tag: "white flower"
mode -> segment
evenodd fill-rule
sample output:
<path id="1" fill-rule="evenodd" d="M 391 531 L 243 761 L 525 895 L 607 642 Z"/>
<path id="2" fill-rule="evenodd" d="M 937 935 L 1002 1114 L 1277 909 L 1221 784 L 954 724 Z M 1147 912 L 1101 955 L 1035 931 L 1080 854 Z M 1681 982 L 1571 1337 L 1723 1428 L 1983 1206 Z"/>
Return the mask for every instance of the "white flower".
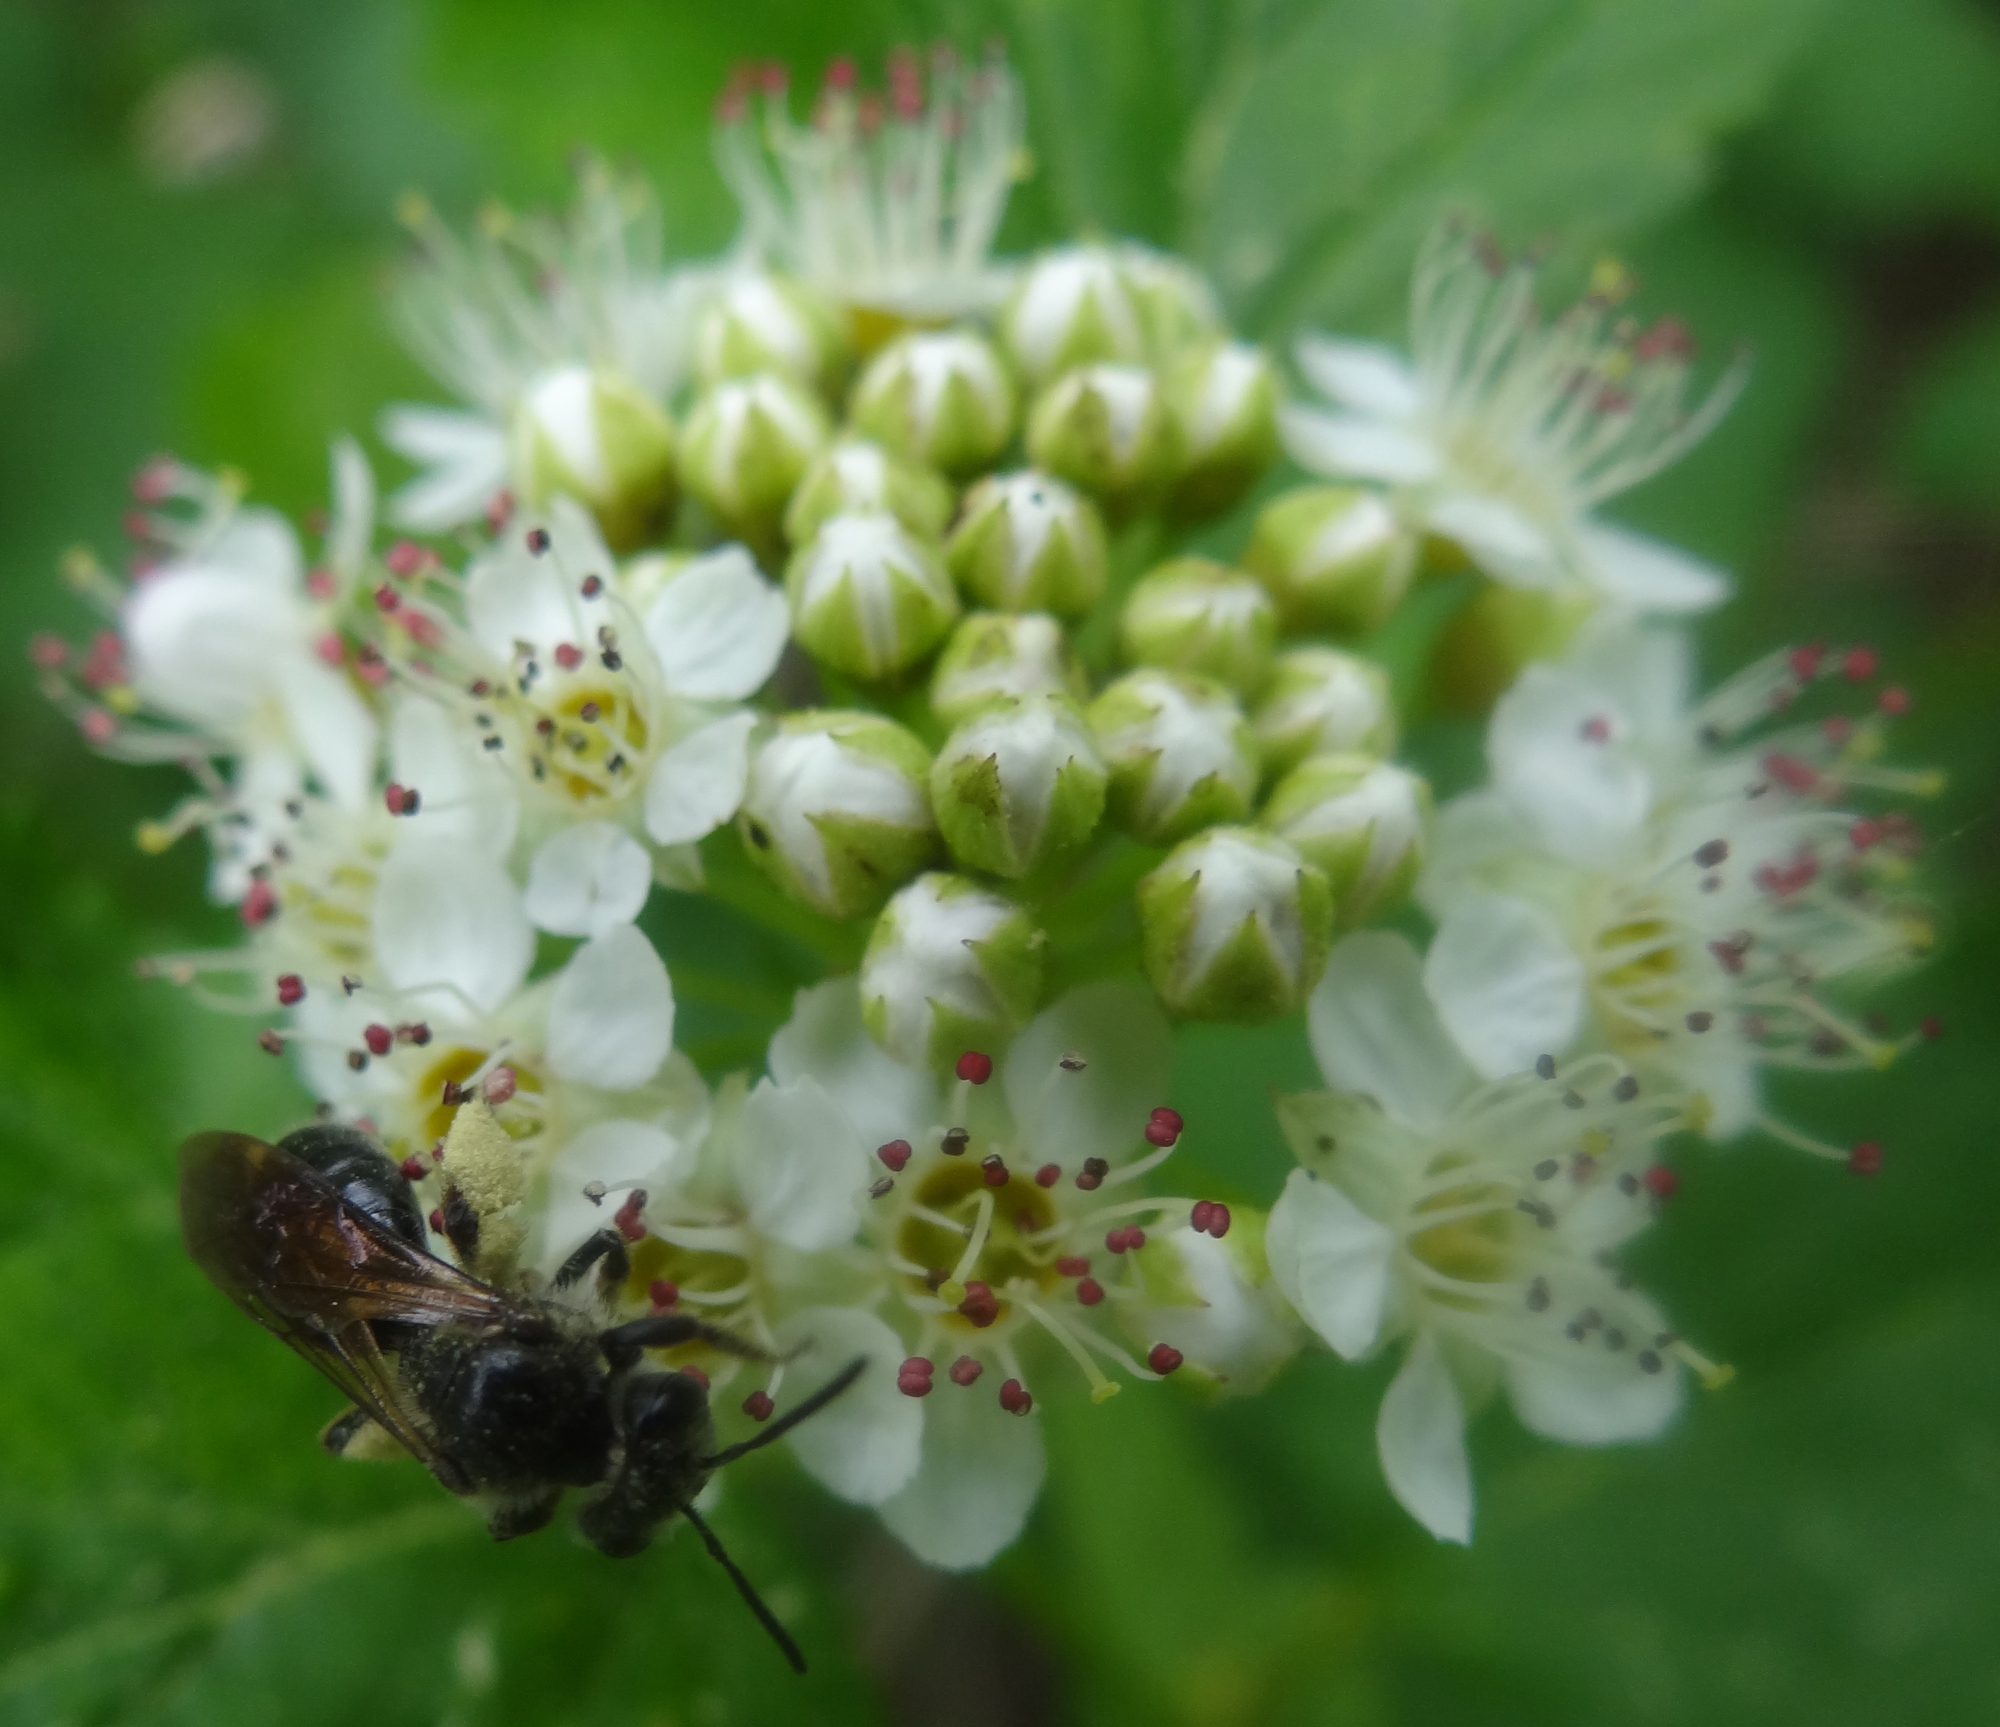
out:
<path id="1" fill-rule="evenodd" d="M 828 298 L 885 326 L 903 319 L 933 321 L 989 309 L 1004 292 L 1006 277 L 988 258 L 1021 159 L 1022 104 L 1014 74 L 997 54 L 968 70 L 940 48 L 925 71 L 907 50 L 890 57 L 887 98 L 859 90 L 852 60 L 835 61 L 805 127 L 792 121 L 782 71 L 753 84 L 739 81 L 724 95 L 716 141 L 717 160 L 743 211 L 741 249 L 787 270 Z M 856 336 L 882 335 L 863 327 Z"/>
<path id="2" fill-rule="evenodd" d="M 1684 411 L 1692 347 L 1679 323 L 1666 319 L 1635 335 L 1611 311 L 1630 283 L 1615 267 L 1601 266 L 1588 299 L 1546 323 L 1535 306 L 1533 265 L 1503 262 L 1489 240 L 1446 227 L 1433 234 L 1418 260 L 1412 291 L 1410 361 L 1378 344 L 1308 335 L 1295 350 L 1300 367 L 1333 407 L 1289 407 L 1280 416 L 1287 447 L 1302 467 L 1327 476 L 1368 479 L 1390 487 L 1403 514 L 1459 546 L 1490 576 L 1519 588 L 1582 588 L 1640 610 L 1704 611 L 1727 596 L 1723 573 L 1677 550 L 1596 520 L 1596 506 L 1674 462 L 1712 429 L 1740 388 L 1745 368 L 1734 365 L 1696 408 Z"/>
<path id="3" fill-rule="evenodd" d="M 1914 831 L 1904 817 L 1865 818 L 1839 806 L 1859 790 L 1929 791 L 1936 777 L 1883 767 L 1879 719 L 1795 722 L 1751 739 L 1747 731 L 1787 712 L 1813 683 L 1873 670 L 1873 655 L 1806 650 L 1772 655 L 1690 708 L 1686 644 L 1674 633 L 1616 627 L 1590 630 L 1568 666 L 1531 666 L 1495 710 L 1487 740 L 1493 786 L 1454 801 L 1440 816 L 1437 845 L 1419 891 L 1441 924 L 1425 972 L 1441 1013 L 1470 1060 L 1490 1078 L 1575 1047 L 1603 1048 L 1701 1098 L 1709 1132 L 1726 1139 L 1758 1121 L 1792 1143 L 1844 1157 L 1759 1114 L 1757 1074 L 1761 1066 L 1832 1068 L 1887 1064 L 1900 1045 L 1850 1020 L 1825 999 L 1828 985 L 1884 973 L 1928 945 L 1929 925 L 1903 895 Z"/>
<path id="4" fill-rule="evenodd" d="M 490 207 L 470 242 L 459 240 L 417 196 L 402 211 L 419 248 L 393 302 L 398 324 L 411 351 L 470 411 L 401 405 L 384 410 L 379 429 L 384 441 L 424 470 L 390 500 L 392 519 L 418 531 L 439 531 L 486 514 L 509 486 L 526 503 L 547 501 L 533 466 L 552 457 L 570 479 L 565 488 L 595 504 L 615 504 L 622 490 L 657 491 L 658 463 L 650 453 L 627 473 L 630 433 L 643 420 L 650 450 L 666 420 L 662 405 L 687 374 L 693 331 L 713 273 L 661 269 L 657 208 L 647 187 L 592 160 L 580 170 L 577 201 L 567 218 L 521 217 Z"/>
<path id="5" fill-rule="evenodd" d="M 1342 1356 L 1358 1360 L 1391 1340 L 1408 1339 L 1403 1365 L 1384 1398 L 1376 1435 L 1385 1477 L 1402 1504 L 1441 1540 L 1470 1541 L 1473 1492 L 1463 1430 L 1469 1408 L 1502 1383 L 1523 1423 L 1547 1437 L 1585 1445 L 1653 1437 L 1670 1421 L 1680 1401 L 1683 1360 L 1714 1381 L 1724 1377 L 1666 1330 L 1658 1312 L 1613 1266 L 1612 1252 L 1650 1217 L 1650 1190 L 1667 1188 L 1652 1159 L 1657 1139 L 1679 1125 L 1679 1101 L 1650 1097 L 1615 1059 L 1602 1056 L 1484 1084 L 1456 1052 L 1425 997 L 1417 955 L 1400 936 L 1367 932 L 1341 941 L 1312 1000 L 1308 1024 L 1316 1057 L 1332 1091 L 1282 1099 L 1280 1119 L 1300 1161 L 1270 1217 L 1266 1239 L 1272 1274 L 1303 1319 Z"/>

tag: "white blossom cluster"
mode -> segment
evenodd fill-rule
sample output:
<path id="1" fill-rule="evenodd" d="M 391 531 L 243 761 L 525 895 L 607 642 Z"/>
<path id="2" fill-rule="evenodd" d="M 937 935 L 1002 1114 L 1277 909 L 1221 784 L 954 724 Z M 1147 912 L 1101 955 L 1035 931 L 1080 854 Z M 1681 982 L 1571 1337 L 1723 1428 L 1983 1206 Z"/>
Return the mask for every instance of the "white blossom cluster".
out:
<path id="1" fill-rule="evenodd" d="M 594 164 L 564 218 L 489 213 L 462 239 L 418 201 L 397 321 L 456 406 L 390 407 L 380 436 L 421 470 L 378 511 L 369 460 L 342 438 L 318 557 L 238 479 L 156 459 L 138 475 L 128 577 L 78 554 L 68 573 L 107 621 L 88 647 L 38 640 L 38 675 L 101 751 L 187 766 L 195 787 L 140 843 L 207 835 L 212 895 L 241 914 L 241 946 L 152 962 L 217 1004 L 256 1013 L 326 1113 L 377 1134 L 431 1210 L 438 1251 L 535 1287 L 607 1224 L 631 1243 L 629 1278 L 572 1292 L 619 1315 L 683 1308 L 768 1347 L 776 1368 L 686 1345 L 658 1365 L 699 1374 L 746 1430 L 863 1354 L 864 1378 L 790 1440 L 804 1468 L 938 1566 L 981 1565 L 1022 1529 L 1043 1474 L 1039 1400 L 1166 1378 L 1252 1391 L 1310 1336 L 1350 1359 L 1402 1346 L 1377 1429 L 1388 1484 L 1437 1536 L 1471 1538 L 1465 1417 L 1501 1386 L 1531 1429 L 1586 1445 L 1656 1435 L 1675 1413 L 1685 1371 L 1722 1378 L 1630 1284 L 1617 1252 L 1674 1190 L 1665 1139 L 1766 1131 L 1868 1170 L 1880 1152 L 1830 1148 L 1766 1111 L 1763 1070 L 1882 1065 L 1905 1043 L 1854 1013 L 1853 992 L 1921 951 L 1929 928 L 1907 885 L 1918 830 L 1884 799 L 1932 789 L 1884 762 L 1884 724 L 1908 702 L 1863 649 L 1786 651 L 1697 698 L 1679 616 L 1724 598 L 1720 572 L 1599 518 L 1598 506 L 1691 447 L 1728 405 L 1740 368 L 1690 408 L 1691 345 L 1677 324 L 1633 325 L 1614 267 L 1566 314 L 1542 314 L 1531 269 L 1448 227 L 1417 262 L 1409 359 L 1375 343 L 1302 336 L 1299 398 L 1187 262 L 1130 242 L 994 255 L 1024 125 L 1011 71 L 942 54 L 893 58 L 881 93 L 838 62 L 800 123 L 779 74 L 753 68 L 724 93 L 716 149 L 745 221 L 726 256 L 669 265 L 649 194 Z M 1275 1122 L 1299 1162 L 1280 1195 L 1165 1193 L 1158 1171 L 1187 1126 L 1170 1104 L 1170 1020 L 1269 1021 L 1302 1012 L 1327 1090 L 1279 1100 Z M 707 890 L 840 956 L 771 1038 L 763 1073 L 703 1074 L 675 1044 L 675 987 L 653 939 Z M 1493 693 L 1485 785 L 1443 805 L 1395 754 L 1399 719 L 1370 642 L 1417 581 L 1480 571 L 1438 651 L 1466 698 Z M 1866 716 L 1795 717 L 1829 689 L 1868 687 Z"/>

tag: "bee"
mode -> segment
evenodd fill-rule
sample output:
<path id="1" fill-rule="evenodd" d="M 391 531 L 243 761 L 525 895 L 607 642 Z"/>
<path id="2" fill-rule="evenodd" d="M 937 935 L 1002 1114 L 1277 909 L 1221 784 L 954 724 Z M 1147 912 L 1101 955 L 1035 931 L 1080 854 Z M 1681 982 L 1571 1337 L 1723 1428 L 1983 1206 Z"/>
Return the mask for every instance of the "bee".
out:
<path id="1" fill-rule="evenodd" d="M 358 1129 L 319 1123 L 270 1144 L 240 1133 L 196 1134 L 180 1148 L 180 1205 L 184 1239 L 192 1259 L 223 1293 L 331 1380 L 353 1404 L 321 1434 L 334 1454 L 384 1436 L 421 1461 L 448 1491 L 480 1500 L 495 1539 L 510 1539 L 545 1527 L 567 1489 L 588 1490 L 577 1519 L 583 1538 L 609 1557 L 637 1555 L 675 1515 L 687 1519 L 796 1672 L 805 1658 L 692 1504 L 715 1470 L 774 1441 L 848 1389 L 867 1364 L 860 1359 L 748 1440 L 718 1449 L 704 1381 L 684 1372 L 643 1370 L 644 1351 L 697 1341 L 746 1359 L 773 1359 L 754 1344 L 691 1315 L 656 1315 L 602 1328 L 571 1302 L 492 1286 L 431 1253 L 416 1198 L 397 1165 Z M 587 1239 L 554 1275 L 553 1294 L 569 1290 L 595 1269 L 607 1286 L 626 1276 L 626 1248 L 618 1230 L 607 1228 Z"/>

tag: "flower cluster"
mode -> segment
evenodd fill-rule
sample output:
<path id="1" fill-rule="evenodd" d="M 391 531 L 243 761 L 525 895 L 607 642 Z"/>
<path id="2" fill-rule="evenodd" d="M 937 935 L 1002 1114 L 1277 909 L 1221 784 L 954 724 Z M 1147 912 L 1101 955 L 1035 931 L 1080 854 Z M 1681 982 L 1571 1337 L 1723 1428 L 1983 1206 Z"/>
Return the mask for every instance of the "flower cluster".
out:
<path id="1" fill-rule="evenodd" d="M 804 1468 L 938 1566 L 980 1565 L 1016 1537 L 1039 1491 L 1043 1399 L 1165 1380 L 1252 1391 L 1310 1336 L 1351 1358 L 1406 1344 L 1378 1429 L 1390 1488 L 1439 1537 L 1470 1539 L 1466 1415 L 1500 1385 L 1536 1432 L 1581 1444 L 1652 1436 L 1677 1409 L 1684 1370 L 1721 1380 L 1619 1269 L 1618 1250 L 1674 1191 L 1669 1136 L 1769 1134 L 1871 1171 L 1877 1147 L 1833 1148 L 1765 1108 L 1762 1070 L 1882 1065 L 1910 1041 L 1859 1012 L 1855 994 L 1927 944 L 1907 813 L 1935 777 L 1887 765 L 1886 723 L 1909 704 L 1864 648 L 1783 651 L 1697 699 L 1677 615 L 1722 599 L 1721 573 L 1598 518 L 1598 505 L 1689 449 L 1725 410 L 1740 368 L 1687 408 L 1693 348 L 1681 326 L 1619 317 L 1630 278 L 1605 265 L 1577 309 L 1545 321 L 1531 268 L 1450 227 L 1418 259 L 1410 363 L 1377 344 L 1304 336 L 1296 364 L 1330 407 L 1293 399 L 1274 356 L 1236 337 L 1194 266 L 1136 243 L 1080 242 L 1009 260 L 993 250 L 1024 154 L 1019 86 L 1001 57 L 973 64 L 896 55 L 881 93 L 837 61 L 801 123 L 781 72 L 746 69 L 718 105 L 716 153 L 745 221 L 726 256 L 668 264 L 647 190 L 592 163 L 565 217 L 488 212 L 466 239 L 415 200 L 397 321 L 457 407 L 391 407 L 380 436 L 421 469 L 377 512 L 369 461 L 341 438 L 319 559 L 242 482 L 155 459 L 138 474 L 126 578 L 78 553 L 68 574 L 106 619 L 87 647 L 37 639 L 38 677 L 101 751 L 187 766 L 195 790 L 139 836 L 149 850 L 200 830 L 241 944 L 147 962 L 290 1052 L 322 1112 L 375 1133 L 420 1197 L 439 1247 L 482 1277 L 544 1290 L 583 1241 L 615 1227 L 631 1269 L 558 1292 L 617 1316 L 684 1310 L 762 1346 L 775 1366 L 690 1343 L 654 1365 L 699 1377 L 746 1432 L 860 1355 L 863 1377 L 790 1441 Z M 1262 1022 L 1304 1012 L 1328 1090 L 1278 1102 L 1298 1166 L 1267 1213 L 1252 1194 L 1171 1193 L 1161 1167 L 1187 1130 L 1231 1148 L 1171 1107 L 1171 1020 Z M 752 1073 L 704 1073 L 675 1044 L 675 988 L 655 940 L 708 891 L 829 956 Z M 1427 572 L 1483 572 L 1436 651 L 1466 701 L 1492 692 L 1487 782 L 1444 803 L 1395 755 L 1400 717 L 1373 639 Z M 1427 950 L 1369 926 L 1407 906 L 1435 926 Z M 1864 713 L 1818 712 L 1829 691 L 1873 692 Z"/>

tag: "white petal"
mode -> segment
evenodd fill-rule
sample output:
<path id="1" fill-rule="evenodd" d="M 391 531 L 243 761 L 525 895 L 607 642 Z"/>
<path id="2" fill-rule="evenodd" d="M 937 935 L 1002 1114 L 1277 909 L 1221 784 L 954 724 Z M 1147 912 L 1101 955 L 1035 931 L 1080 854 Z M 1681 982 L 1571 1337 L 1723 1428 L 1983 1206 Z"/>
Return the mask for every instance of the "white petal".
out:
<path id="1" fill-rule="evenodd" d="M 377 725 L 372 714 L 347 679 L 310 655 L 294 653 L 269 668 L 282 699 L 294 738 L 328 797 L 349 811 L 359 810 L 370 795 L 376 760 Z"/>
<path id="2" fill-rule="evenodd" d="M 1441 465 L 1433 447 L 1418 435 L 1372 419 L 1289 406 L 1279 411 L 1279 426 L 1287 452 L 1303 469 L 1326 476 L 1374 479 L 1393 484 L 1421 483 L 1437 477 Z"/>
<path id="3" fill-rule="evenodd" d="M 514 883 L 497 861 L 449 842 L 414 842 L 397 847 L 378 877 L 373 914 L 374 945 L 383 974 L 393 987 L 414 991 L 432 1014 L 449 1021 L 492 1010 L 514 993 L 526 975 L 533 957 L 534 934 Z"/>
<path id="4" fill-rule="evenodd" d="M 1308 1005 L 1308 1032 L 1317 1061 L 1330 1087 L 1372 1095 L 1393 1118 L 1418 1128 L 1438 1125 L 1473 1078 L 1425 991 L 1421 963 L 1406 938 L 1386 932 L 1362 932 L 1340 940 Z"/>
<path id="5" fill-rule="evenodd" d="M 1606 595 L 1642 610 L 1684 613 L 1707 611 L 1728 598 L 1732 585 L 1725 571 L 1655 539 L 1600 524 L 1579 524 L 1577 538 L 1585 570 L 1593 585 Z"/>
<path id="6" fill-rule="evenodd" d="M 575 952 L 556 979 L 550 1005 L 545 1054 L 550 1068 L 562 1077 L 609 1090 L 630 1090 L 651 1080 L 670 1050 L 676 1009 L 668 972 L 647 938 L 633 924 L 620 923 L 593 938 Z"/>
<path id="7" fill-rule="evenodd" d="M 943 1570 L 966 1570 L 984 1565 L 1017 1538 L 1039 1493 L 1045 1465 L 1040 1419 L 1032 1412 L 1018 1417 L 1000 1408 L 995 1374 L 990 1370 L 970 1387 L 959 1387 L 941 1373 L 924 1403 L 925 1423 L 921 1464 L 913 1480 L 878 1509 L 883 1522 L 921 1561 Z"/>
<path id="8" fill-rule="evenodd" d="M 733 816 L 741 803 L 747 781 L 750 734 L 757 722 L 756 713 L 740 709 L 708 723 L 668 747 L 653 765 L 645 790 L 644 819 L 648 834 L 660 845 L 683 844 L 702 838 Z"/>
<path id="9" fill-rule="evenodd" d="M 898 1138 L 914 1138 L 937 1120 L 937 1086 L 929 1072 L 897 1063 L 878 1046 L 862 1022 L 855 979 L 844 976 L 796 993 L 791 1017 L 771 1039 L 767 1058 L 771 1077 L 781 1087 L 808 1076 L 821 1085 L 853 1125 L 864 1148 L 874 1148 Z"/>
<path id="10" fill-rule="evenodd" d="M 343 435 L 333 441 L 330 452 L 332 507 L 325 549 L 326 564 L 344 582 L 356 577 L 367 557 L 375 527 L 376 491 L 372 468 L 358 443 L 350 436 Z"/>
<path id="11" fill-rule="evenodd" d="M 398 525 L 419 532 L 440 532 L 482 516 L 493 498 L 506 485 L 509 469 L 506 435 L 499 426 L 480 415 L 407 404 L 388 407 L 377 421 L 382 441 L 426 470 L 399 488 L 388 501 L 387 514 Z"/>
<path id="12" fill-rule="evenodd" d="M 1635 737 L 1651 741 L 1671 741 L 1676 737 L 1694 700 L 1696 677 L 1694 649 L 1687 626 L 1656 621 L 1644 624 L 1620 608 L 1605 606 L 1585 621 L 1565 656 L 1565 664 L 1597 689 L 1614 692 L 1633 724 Z"/>
<path id="13" fill-rule="evenodd" d="M 1565 668 L 1531 663 L 1494 707 L 1486 750 L 1495 786 L 1534 828 L 1541 841 L 1563 859 L 1585 863 L 1610 862 L 1631 841 L 1653 805 L 1653 777 L 1633 745 L 1631 722 L 1613 694 Z"/>
<path id="14" fill-rule="evenodd" d="M 1510 1397 L 1523 1424 L 1548 1438 L 1574 1444 L 1601 1444 L 1650 1439 L 1662 1432 L 1678 1411 L 1683 1397 L 1683 1376 L 1671 1360 L 1659 1373 L 1638 1372 L 1628 1351 L 1620 1356 L 1587 1345 L 1575 1347 L 1573 1356 L 1543 1355 L 1509 1361 L 1507 1375 Z"/>
<path id="15" fill-rule="evenodd" d="M 541 1211 L 542 1263 L 550 1270 L 591 1234 L 605 1225 L 625 1192 L 636 1186 L 653 1198 L 665 1197 L 694 1171 L 697 1147 L 652 1123 L 624 1118 L 595 1122 L 575 1135 L 556 1155 L 548 1168 L 546 1195 Z M 589 1183 L 602 1183 L 611 1195 L 593 1202 L 583 1191 Z"/>
<path id="16" fill-rule="evenodd" d="M 789 611 L 782 591 L 760 573 L 746 548 L 731 544 L 702 555 L 677 572 L 653 600 L 644 617 L 644 631 L 660 661 L 669 689 L 678 696 L 699 699 L 741 700 L 756 692 L 774 671 L 789 632 Z"/>
<path id="17" fill-rule="evenodd" d="M 272 691 L 274 665 L 293 663 L 306 641 L 309 625 L 299 597 L 265 576 L 203 562 L 169 565 L 137 583 L 126 600 L 121 626 L 131 657 L 134 684 L 144 700 L 176 717 L 227 733 L 255 721 Z"/>
<path id="18" fill-rule="evenodd" d="M 518 800 L 511 778 L 495 759 L 474 746 L 470 733 L 439 703 L 409 690 L 400 695 L 390 720 L 389 753 L 391 779 L 420 793 L 419 811 L 398 824 L 399 841 L 444 840 L 496 856 L 504 855 L 512 844 L 518 819 Z"/>
<path id="19" fill-rule="evenodd" d="M 1272 1276 L 1300 1316 L 1341 1355 L 1352 1360 L 1366 1355 L 1378 1340 L 1389 1287 L 1389 1268 L 1395 1244 L 1394 1232 L 1359 1210 L 1348 1197 L 1330 1182 L 1316 1181 L 1304 1170 L 1293 1170 L 1268 1218 L 1266 1244 Z"/>
<path id="20" fill-rule="evenodd" d="M 1490 785 L 1459 795 L 1437 812 L 1432 839 L 1432 848 L 1417 886 L 1417 898 L 1436 921 L 1460 895 L 1474 887 L 1490 869 L 1504 871 L 1524 856 L 1538 858 L 1539 837 L 1509 800 Z"/>
<path id="21" fill-rule="evenodd" d="M 1153 1305 L 1145 1317 L 1145 1343 L 1165 1342 L 1182 1351 L 1185 1358 L 1240 1390 L 1254 1389 L 1298 1347 L 1298 1333 L 1271 1285 L 1256 1287 L 1247 1281 L 1238 1253 L 1229 1244 L 1182 1225 L 1157 1238 L 1176 1253 L 1200 1306 Z"/>
<path id="22" fill-rule="evenodd" d="M 1468 894 L 1454 904 L 1435 935 L 1424 966 L 1424 983 L 1439 1016 L 1472 1064 L 1488 1080 L 1529 1069 L 1542 1054 L 1562 1055 L 1580 1030 L 1586 1008 L 1584 967 L 1552 916 L 1512 895 Z"/>
<path id="23" fill-rule="evenodd" d="M 928 1416 L 922 1402 L 897 1390 L 897 1372 L 906 1352 L 899 1338 L 882 1320 L 860 1309 L 828 1306 L 804 1309 L 776 1327 L 780 1346 L 798 1353 L 789 1357 L 776 1407 L 780 1411 L 801 1401 L 858 1357 L 868 1363 L 859 1379 L 823 1410 L 794 1429 L 788 1441 L 803 1468 L 831 1492 L 854 1503 L 877 1506 L 903 1488 L 918 1471 Z"/>
<path id="24" fill-rule="evenodd" d="M 465 596 L 468 627 L 480 644 L 502 664 L 512 661 L 517 640 L 543 653 L 562 643 L 587 641 L 589 630 L 559 562 L 551 551 L 536 555 L 526 549 L 522 530 L 509 529 L 507 537 L 475 560 L 467 574 Z"/>
<path id="25" fill-rule="evenodd" d="M 1153 993 L 1133 985 L 1108 981 L 1077 988 L 1034 1019 L 1018 1036 L 1007 1058 L 1003 1077 L 1006 1098 L 1021 1138 L 1036 1163 L 1051 1161 L 1074 1167 L 1090 1156 L 1113 1158 L 1140 1145 L 1151 1111 L 1166 1102 L 1171 1066 L 1171 1033 Z M 1083 1068 L 1071 1072 L 1060 1064 L 1066 1054 L 1083 1058 Z"/>
<path id="26" fill-rule="evenodd" d="M 1418 1336 L 1405 1362 L 1384 1397 L 1377 1424 L 1378 1453 L 1388 1485 L 1402 1505 L 1438 1539 L 1470 1544 L 1473 1506 L 1472 1484 L 1464 1437 L 1464 1410 L 1434 1336 L 1426 1331 Z"/>
<path id="27" fill-rule="evenodd" d="M 1292 350 L 1301 370 L 1316 389 L 1345 407 L 1389 419 L 1407 419 L 1421 407 L 1421 394 L 1410 365 L 1400 353 L 1385 344 L 1308 334 L 1299 339 Z"/>
<path id="28" fill-rule="evenodd" d="M 829 1248 L 850 1240 L 859 1220 L 859 1200 L 868 1178 L 868 1148 L 830 1094 L 812 1078 L 800 1078 L 783 1085 L 761 1080 L 743 1102 L 736 1177 L 753 1230 L 785 1245 L 807 1251 Z"/>
<path id="29" fill-rule="evenodd" d="M 596 937 L 615 926 L 632 922 L 643 908 L 652 884 L 651 862 L 646 849 L 625 830 L 609 822 L 582 822 L 556 832 L 537 849 L 531 862 L 523 905 L 537 927 L 559 935 Z"/>
<path id="30" fill-rule="evenodd" d="M 238 510 L 199 555 L 199 562 L 213 568 L 224 569 L 264 585 L 273 591 L 296 595 L 303 589 L 304 565 L 298 539 L 288 520 L 279 512 L 265 505 Z"/>
<path id="31" fill-rule="evenodd" d="M 1565 574 L 1556 547 L 1547 534 L 1514 505 L 1501 498 L 1458 492 L 1434 500 L 1425 511 L 1429 526 L 1438 534 L 1456 543 L 1479 567 L 1499 581 L 1519 587 L 1538 588 L 1556 586 Z"/>

